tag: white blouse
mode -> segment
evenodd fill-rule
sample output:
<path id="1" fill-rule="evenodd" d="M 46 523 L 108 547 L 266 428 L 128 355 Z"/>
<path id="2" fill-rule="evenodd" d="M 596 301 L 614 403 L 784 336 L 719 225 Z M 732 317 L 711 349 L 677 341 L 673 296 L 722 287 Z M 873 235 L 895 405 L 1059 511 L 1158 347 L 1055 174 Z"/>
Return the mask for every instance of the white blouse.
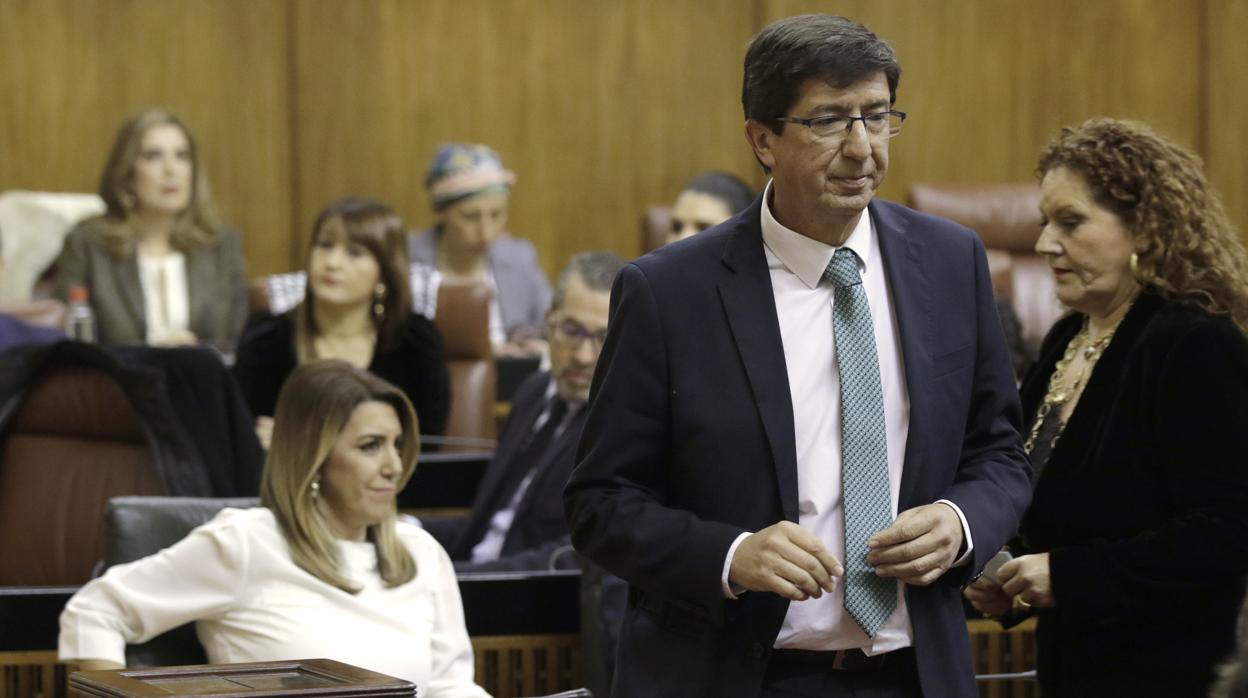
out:
<path id="1" fill-rule="evenodd" d="M 192 620 L 211 663 L 227 663 L 318 658 L 333 659 L 414 682 L 422 698 L 480 698 L 488 694 L 473 683 L 474 664 L 455 575 L 448 555 L 428 533 L 409 523 L 397 523 L 399 536 L 411 553 L 417 566 L 417 577 L 402 586 L 386 589 L 376 569 L 376 554 L 372 543 L 339 542 L 345 574 L 362 589 L 354 595 L 328 584 L 295 565 L 272 513 L 266 507 L 245 510 L 227 509 L 176 544 L 152 556 L 112 568 L 72 596 L 60 618 L 59 656 L 61 660 L 96 659 L 124 663 L 125 644 L 142 642 Z"/>
<path id="2" fill-rule="evenodd" d="M 138 254 L 139 274 L 144 300 L 146 339 L 149 344 L 159 343 L 171 334 L 186 332 L 189 328 L 189 292 L 186 271 L 186 259 L 184 254 L 177 252 L 160 257 L 150 257 Z"/>

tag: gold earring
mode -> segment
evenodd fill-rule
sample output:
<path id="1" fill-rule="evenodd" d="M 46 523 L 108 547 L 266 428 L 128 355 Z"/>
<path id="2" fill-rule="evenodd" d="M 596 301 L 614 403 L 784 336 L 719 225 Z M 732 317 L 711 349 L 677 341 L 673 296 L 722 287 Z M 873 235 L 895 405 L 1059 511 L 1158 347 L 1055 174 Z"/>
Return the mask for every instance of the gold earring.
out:
<path id="1" fill-rule="evenodd" d="M 311 483 L 310 490 L 311 496 L 314 500 L 318 498 L 320 493 L 320 483 L 319 479 L 315 480 Z"/>
<path id="2" fill-rule="evenodd" d="M 384 304 L 385 294 L 386 288 L 384 284 L 378 283 L 375 288 L 374 293 L 374 299 L 373 312 L 376 322 L 381 323 L 384 318 L 385 309 Z"/>
<path id="3" fill-rule="evenodd" d="M 1139 258 L 1138 253 L 1134 252 L 1130 254 L 1129 263 L 1129 267 L 1132 274 L 1137 281 L 1143 282 L 1144 280 L 1139 269 Z"/>

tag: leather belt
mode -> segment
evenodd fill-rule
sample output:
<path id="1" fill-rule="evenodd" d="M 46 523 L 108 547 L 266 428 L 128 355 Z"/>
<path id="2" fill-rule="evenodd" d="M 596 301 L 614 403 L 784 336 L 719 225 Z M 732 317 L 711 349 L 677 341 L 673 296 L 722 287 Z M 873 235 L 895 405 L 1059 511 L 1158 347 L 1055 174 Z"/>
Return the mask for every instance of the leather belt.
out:
<path id="1" fill-rule="evenodd" d="M 893 651 L 868 657 L 861 649 L 852 649 L 828 651 L 820 651 L 796 649 L 774 649 L 771 654 L 771 661 L 784 664 L 812 667 L 820 667 L 826 670 L 841 671 L 873 671 L 897 666 L 904 660 L 913 662 L 913 648 L 904 648 Z"/>

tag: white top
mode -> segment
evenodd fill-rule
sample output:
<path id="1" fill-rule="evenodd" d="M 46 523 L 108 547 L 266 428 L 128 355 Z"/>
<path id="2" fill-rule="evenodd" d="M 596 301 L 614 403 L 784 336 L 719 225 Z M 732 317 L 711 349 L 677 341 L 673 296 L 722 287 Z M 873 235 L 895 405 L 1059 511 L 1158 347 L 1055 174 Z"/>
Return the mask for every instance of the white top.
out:
<path id="1" fill-rule="evenodd" d="M 224 663 L 329 658 L 414 682 L 421 698 L 480 698 L 488 694 L 473 683 L 474 664 L 455 576 L 448 555 L 428 533 L 406 522 L 397 523 L 399 536 L 414 558 L 418 574 L 409 584 L 386 589 L 376 571 L 376 556 L 373 544 L 339 541 L 345 573 L 363 589 L 354 595 L 325 583 L 294 564 L 272 514 L 267 508 L 227 509 L 171 547 L 141 560 L 110 568 L 105 575 L 87 584 L 71 598 L 60 618 L 59 659 L 97 659 L 123 663 L 125 644 L 142 642 L 193 619 L 210 663 Z"/>
<path id="2" fill-rule="evenodd" d="M 189 330 L 189 293 L 186 274 L 186 258 L 182 252 L 174 252 L 162 257 L 154 257 L 138 254 L 139 276 L 144 298 L 147 343 L 158 343 L 172 334 Z"/>
<path id="3" fill-rule="evenodd" d="M 799 526 L 817 536 L 832 555 L 843 562 L 845 556 L 841 477 L 842 471 L 840 397 L 833 326 L 833 285 L 823 281 L 823 273 L 837 249 L 782 226 L 770 212 L 770 182 L 762 200 L 761 227 L 772 284 L 793 404 L 798 484 Z M 871 313 L 883 392 L 891 514 L 896 518 L 909 425 L 910 405 L 896 319 L 877 237 L 869 214 L 865 211 L 843 245 L 856 253 Z M 775 647 L 826 650 L 861 648 L 870 656 L 912 645 L 912 635 L 902 582 L 897 582 L 897 606 L 873 639 L 867 636 L 844 608 L 844 588 L 839 582 L 829 594 L 791 604 L 775 643 Z M 961 510 L 948 501 L 962 521 L 967 550 L 958 563 L 969 560 L 971 536 Z M 728 564 L 744 534 L 728 552 Z"/>

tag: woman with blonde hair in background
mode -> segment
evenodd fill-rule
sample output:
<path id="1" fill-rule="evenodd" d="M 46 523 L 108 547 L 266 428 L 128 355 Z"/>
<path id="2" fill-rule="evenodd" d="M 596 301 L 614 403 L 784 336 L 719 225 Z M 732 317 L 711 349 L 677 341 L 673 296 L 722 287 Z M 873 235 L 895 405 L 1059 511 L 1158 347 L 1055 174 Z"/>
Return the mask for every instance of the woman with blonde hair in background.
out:
<path id="1" fill-rule="evenodd" d="M 442 435 L 450 409 L 450 379 L 441 335 L 430 320 L 411 311 L 404 224 L 400 217 L 382 202 L 359 198 L 345 198 L 329 204 L 316 219 L 306 261 L 308 292 L 297 307 L 278 315 L 262 314 L 251 319 L 240 340 L 233 372 L 256 419 L 259 439 L 266 446 L 279 390 L 296 366 L 318 359 L 343 359 L 398 386 L 414 405 L 426 435 Z"/>
<path id="2" fill-rule="evenodd" d="M 246 276 L 239 234 L 221 225 L 215 215 L 197 144 L 186 125 L 177 117 L 163 110 L 146 110 L 127 120 L 119 129 L 101 177 L 99 192 L 107 207 L 106 213 L 79 223 L 68 235 L 55 266 L 55 295 L 66 301 L 74 287 L 85 288 L 94 313 L 97 338 L 104 343 L 144 343 L 162 345 L 206 343 L 230 354 L 246 318 Z"/>
<path id="3" fill-rule="evenodd" d="M 121 667 L 126 643 L 139 643 L 192 620 L 211 663 L 249 662 L 324 657 L 410 680 L 429 698 L 479 698 L 487 694 L 473 683 L 474 665 L 455 576 L 447 553 L 420 527 L 396 520 L 396 496 L 415 470 L 419 443 L 418 421 L 410 403 L 398 388 L 342 361 L 320 361 L 297 368 L 282 391 L 261 487 L 261 507 L 247 510 L 227 509 L 165 551 L 112 569 L 74 594 L 61 617 L 59 657 L 87 668 Z"/>
<path id="4" fill-rule="evenodd" d="M 1098 118 L 1064 130 L 1040 155 L 1042 231 L 1035 248 L 1053 268 L 1058 298 L 1074 312 L 1059 321 L 1046 337 L 1037 363 L 1021 387 L 1035 490 L 1012 561 L 968 587 L 966 595 L 981 612 L 1013 622 L 1027 612 L 1038 616 L 1038 674 L 1043 696 L 1205 696 L 1214 680 L 1214 669 L 1234 648 L 1235 622 L 1248 572 L 1248 292 L 1248 254 L 1204 176 L 1197 157 L 1138 123 Z"/>

